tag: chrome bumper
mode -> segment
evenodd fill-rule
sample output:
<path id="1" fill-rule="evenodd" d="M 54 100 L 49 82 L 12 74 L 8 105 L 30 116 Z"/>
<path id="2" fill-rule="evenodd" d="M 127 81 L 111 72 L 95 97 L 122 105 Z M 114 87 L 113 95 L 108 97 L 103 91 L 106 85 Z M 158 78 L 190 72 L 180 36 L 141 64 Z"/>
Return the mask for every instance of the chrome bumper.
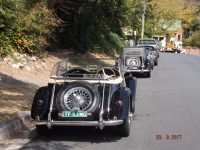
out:
<path id="1" fill-rule="evenodd" d="M 124 71 L 128 73 L 132 72 L 141 73 L 147 72 L 151 71 L 147 69 L 137 70 L 131 70 L 128 69 Z"/>
<path id="2" fill-rule="evenodd" d="M 105 127 L 106 126 L 114 126 L 121 125 L 123 122 L 123 120 L 112 120 L 110 121 L 104 121 L 100 122 L 96 121 L 50 121 L 52 122 L 44 121 L 38 121 L 37 120 L 36 125 L 47 125 L 48 127 L 55 126 L 97 126 L 101 128 Z"/>

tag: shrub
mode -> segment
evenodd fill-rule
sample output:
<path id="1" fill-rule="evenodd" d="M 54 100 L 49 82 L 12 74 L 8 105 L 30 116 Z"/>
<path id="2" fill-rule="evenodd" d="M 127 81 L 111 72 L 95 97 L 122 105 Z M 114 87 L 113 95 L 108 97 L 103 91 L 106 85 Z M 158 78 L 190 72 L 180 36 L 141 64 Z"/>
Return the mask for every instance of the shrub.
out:
<path id="1" fill-rule="evenodd" d="M 70 10 L 67 9 L 73 6 L 73 4 L 69 5 L 68 0 L 60 0 L 56 6 L 59 10 L 57 14 L 63 21 L 64 25 L 67 24 L 69 29 L 65 29 L 61 34 L 61 45 L 65 44 L 66 46 L 70 46 L 76 50 L 81 53 L 85 53 L 90 51 L 104 53 L 102 52 L 111 53 L 115 50 L 119 50 L 119 49 L 123 43 L 120 36 L 123 36 L 122 32 L 122 28 L 128 24 L 128 7 L 125 0 L 114 0 L 110 1 L 106 0 L 98 0 L 80 1 L 75 4 L 81 4 L 79 6 L 74 6 L 74 9 L 78 7 L 77 11 L 73 11 L 71 15 L 63 15 Z"/>
<path id="2" fill-rule="evenodd" d="M 183 46 L 191 46 L 192 44 L 192 39 L 190 38 L 186 39 L 183 39 Z"/>
<path id="3" fill-rule="evenodd" d="M 108 41 L 112 44 L 112 49 L 114 49 L 114 51 L 119 52 L 122 47 L 125 46 L 125 42 L 123 40 L 118 34 L 110 32 Z"/>
<path id="4" fill-rule="evenodd" d="M 101 34 L 99 37 L 99 41 L 94 44 L 91 44 L 89 48 L 89 50 L 93 52 L 104 53 L 111 55 L 114 55 L 119 52 L 120 49 L 124 46 L 125 46 L 125 42 L 123 40 L 118 34 L 110 32 L 110 33 L 107 34 L 109 35 L 105 35 Z"/>
<path id="5" fill-rule="evenodd" d="M 191 41 L 192 46 L 199 47 L 200 49 L 200 31 L 198 31 L 194 33 L 193 34 L 191 38 L 192 42 Z"/>
<path id="6" fill-rule="evenodd" d="M 200 31 L 196 31 L 198 32 L 194 32 L 190 38 L 186 39 L 183 40 L 183 45 L 186 46 L 190 46 L 199 47 L 200 49 Z"/>
<path id="7" fill-rule="evenodd" d="M 3 57 L 12 53 L 13 49 L 12 45 L 11 47 L 12 44 L 9 37 L 8 38 L 8 34 L 6 34 L 3 32 L 1 33 L 0 34 L 0 56 Z"/>
<path id="8" fill-rule="evenodd" d="M 59 20 L 54 16 L 54 12 L 49 9 L 47 1 L 33 0 L 28 1 L 24 0 L 20 0 L 16 1 L 6 1 L 0 2 L 0 56 L 3 57 L 11 53 L 15 52 L 26 53 L 30 55 L 35 55 L 42 56 L 48 44 L 49 39 L 53 32 L 55 27 L 59 26 Z"/>

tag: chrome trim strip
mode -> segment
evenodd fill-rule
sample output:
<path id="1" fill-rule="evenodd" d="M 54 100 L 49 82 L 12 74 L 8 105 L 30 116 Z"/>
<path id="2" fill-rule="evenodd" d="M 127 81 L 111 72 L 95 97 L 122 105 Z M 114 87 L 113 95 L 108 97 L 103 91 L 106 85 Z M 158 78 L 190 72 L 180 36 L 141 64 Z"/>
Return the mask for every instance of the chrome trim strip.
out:
<path id="1" fill-rule="evenodd" d="M 111 90 L 111 88 L 112 84 L 109 88 L 108 103 L 107 106 L 107 111 L 108 115 L 110 112 L 110 108 L 111 96 L 112 95 Z"/>
<path id="2" fill-rule="evenodd" d="M 143 51 L 142 56 L 142 66 L 140 67 L 144 68 L 145 67 L 144 60 L 144 56 L 145 58 L 144 54 L 145 54 Z"/>
<path id="3" fill-rule="evenodd" d="M 89 83 L 96 83 L 105 84 L 103 83 L 110 84 L 119 84 L 123 81 L 122 77 L 120 77 L 116 78 L 107 80 L 89 80 L 81 79 L 81 81 L 85 81 Z M 78 80 L 74 80 L 68 79 L 59 80 L 55 79 L 57 80 L 51 79 L 51 76 L 48 82 L 51 83 L 56 83 L 60 84 L 66 82 L 73 82 Z"/>
<path id="4" fill-rule="evenodd" d="M 48 128 L 51 128 L 51 121 L 52 123 L 51 115 L 53 107 L 54 94 L 55 90 L 56 82 L 53 86 L 52 90 L 52 94 L 51 98 L 50 107 L 48 115 Z"/>
<path id="5" fill-rule="evenodd" d="M 146 69 L 140 70 L 128 70 L 128 69 L 124 71 L 129 72 L 137 72 L 141 73 L 145 72 L 149 72 L 151 70 Z"/>
<path id="6" fill-rule="evenodd" d="M 103 124 L 103 120 L 104 106 L 105 92 L 105 82 L 103 85 L 103 92 L 101 93 L 103 93 L 102 97 L 101 108 L 99 115 L 99 125 L 100 129 L 103 129 L 104 125 Z"/>
<path id="7" fill-rule="evenodd" d="M 123 120 L 111 120 L 109 121 L 103 121 L 102 123 L 101 123 L 97 121 L 53 121 L 50 123 L 54 126 L 96 126 L 101 127 L 101 124 L 103 123 L 104 126 L 112 126 L 121 125 L 123 122 Z M 40 121 L 35 123 L 37 124 L 35 125 L 46 125 L 49 123 L 46 121 Z"/>

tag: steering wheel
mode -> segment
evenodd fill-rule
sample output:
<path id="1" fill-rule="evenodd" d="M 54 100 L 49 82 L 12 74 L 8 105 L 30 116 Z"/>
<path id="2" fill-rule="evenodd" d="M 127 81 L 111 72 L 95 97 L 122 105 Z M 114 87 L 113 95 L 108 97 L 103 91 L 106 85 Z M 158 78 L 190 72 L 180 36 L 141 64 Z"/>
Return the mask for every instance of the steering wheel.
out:
<path id="1" fill-rule="evenodd" d="M 96 74 L 103 74 L 102 78 L 105 79 L 109 79 L 116 76 L 116 74 L 114 70 L 109 68 L 104 68 L 106 67 L 102 68 L 101 68 L 97 70 Z"/>

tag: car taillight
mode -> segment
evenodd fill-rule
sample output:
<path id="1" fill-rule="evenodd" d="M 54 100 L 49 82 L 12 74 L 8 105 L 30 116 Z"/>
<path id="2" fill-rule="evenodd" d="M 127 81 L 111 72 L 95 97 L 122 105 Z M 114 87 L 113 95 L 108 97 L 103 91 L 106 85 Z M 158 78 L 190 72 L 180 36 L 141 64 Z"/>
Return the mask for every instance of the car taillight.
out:
<path id="1" fill-rule="evenodd" d="M 117 100 L 119 101 L 116 101 L 116 106 L 118 107 L 122 107 L 123 103 L 121 100 Z"/>
<path id="2" fill-rule="evenodd" d="M 153 60 L 153 56 L 151 54 L 150 56 L 150 60 Z"/>

